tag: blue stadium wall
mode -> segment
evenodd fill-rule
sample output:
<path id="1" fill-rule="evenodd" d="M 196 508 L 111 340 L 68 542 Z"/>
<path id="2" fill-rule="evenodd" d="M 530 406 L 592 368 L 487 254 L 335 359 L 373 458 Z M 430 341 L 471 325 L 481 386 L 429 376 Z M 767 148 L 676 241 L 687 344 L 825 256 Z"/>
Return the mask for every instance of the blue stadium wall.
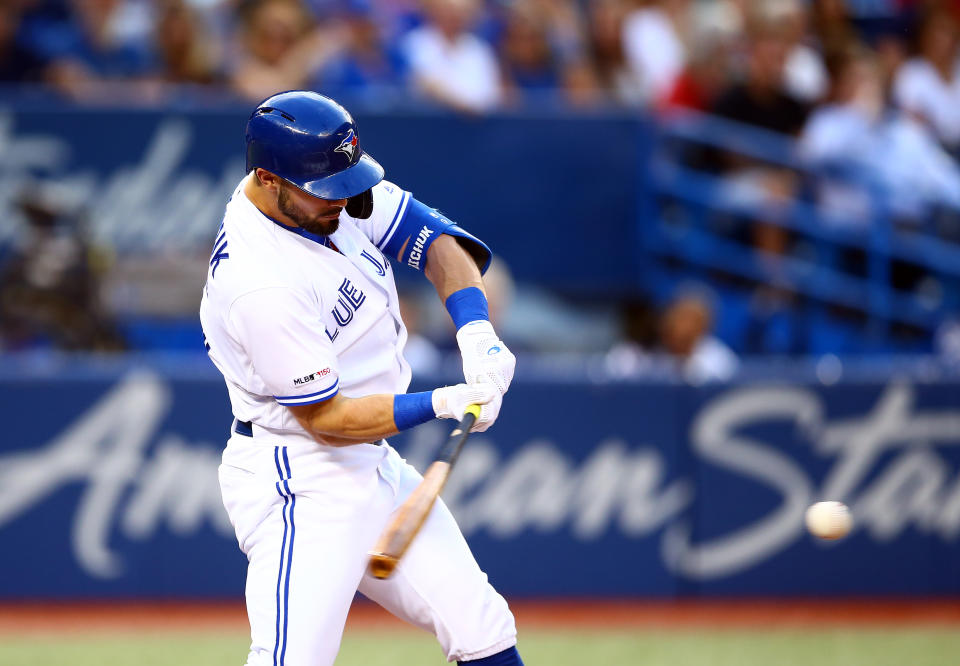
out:
<path id="1" fill-rule="evenodd" d="M 357 113 L 362 146 L 385 166 L 387 177 L 481 237 L 506 259 L 516 277 L 579 294 L 629 292 L 637 283 L 639 236 L 637 222 L 640 151 L 648 134 L 642 122 L 629 116 L 507 115 L 477 120 L 419 112 Z M 0 106 L 0 247 L 11 237 L 18 193 L 51 184 L 61 199 L 82 207 L 92 239 L 123 254 L 210 250 L 226 201 L 244 173 L 244 127 L 247 113 L 234 108 L 172 113 L 141 109 L 58 108 L 49 104 Z"/>
<path id="2" fill-rule="evenodd" d="M 541 381 L 521 373 L 510 391 L 496 428 L 471 440 L 445 494 L 482 566 L 505 593 L 518 596 L 672 597 L 910 595 L 960 595 L 960 411 L 957 381 L 843 381 L 828 386 L 796 379 L 697 388 L 673 383 L 609 383 L 580 379 Z M 0 598 L 235 597 L 241 595 L 245 564 L 220 503 L 216 471 L 231 419 L 223 383 L 206 362 L 45 360 L 0 363 L 0 395 L 4 426 L 0 449 L 0 569 L 8 573 L 0 583 Z M 818 542 L 803 532 L 803 509 L 822 498 L 844 499 L 852 506 L 858 524 L 852 535 L 838 542 Z M 449 424 L 433 422 L 394 439 L 394 445 L 421 470 L 444 438 Z M 451 378 L 424 378 L 423 388 Z"/>

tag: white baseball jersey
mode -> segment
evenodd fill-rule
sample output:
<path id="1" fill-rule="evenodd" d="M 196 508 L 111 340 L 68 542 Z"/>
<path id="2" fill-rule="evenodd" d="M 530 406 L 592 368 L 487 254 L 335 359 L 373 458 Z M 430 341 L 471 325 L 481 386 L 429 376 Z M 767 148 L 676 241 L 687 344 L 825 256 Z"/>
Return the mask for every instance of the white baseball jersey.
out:
<path id="1" fill-rule="evenodd" d="M 378 393 L 405 393 L 412 373 L 402 354 L 407 334 L 400 315 L 391 264 L 382 253 L 410 201 L 410 194 L 385 181 L 373 187 L 374 205 L 372 217 L 361 221 L 342 212 L 338 229 L 327 241 L 267 217 L 243 193 L 244 179 L 229 201 L 216 241 L 201 305 L 200 316 L 210 357 L 225 377 L 234 417 L 277 432 L 306 434 L 285 406 L 317 403 L 340 393 L 354 397 Z"/>

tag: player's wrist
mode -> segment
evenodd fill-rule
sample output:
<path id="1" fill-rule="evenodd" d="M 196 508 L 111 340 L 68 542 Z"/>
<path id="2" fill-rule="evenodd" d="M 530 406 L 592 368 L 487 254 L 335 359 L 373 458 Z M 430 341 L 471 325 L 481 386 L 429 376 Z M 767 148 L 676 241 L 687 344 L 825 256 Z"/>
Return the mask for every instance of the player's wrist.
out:
<path id="1" fill-rule="evenodd" d="M 458 337 L 463 337 L 476 336 L 481 334 L 497 336 L 491 322 L 487 320 L 472 320 L 463 324 L 457 329 Z"/>
<path id="2" fill-rule="evenodd" d="M 403 431 L 413 427 L 437 418 L 434 403 L 433 391 L 421 392 L 395 395 L 393 407 L 395 424 L 398 431 Z"/>
<path id="3" fill-rule="evenodd" d="M 445 306 L 457 330 L 460 331 L 464 326 L 478 322 L 489 322 L 489 311 L 487 299 L 482 290 L 476 287 L 467 287 L 450 294 L 445 301 Z"/>
<path id="4" fill-rule="evenodd" d="M 477 364 L 486 364 L 489 359 L 486 353 L 492 348 L 498 346 L 499 339 L 490 322 L 486 321 L 473 321 L 462 326 L 456 333 L 456 341 L 465 365 L 472 367 Z"/>

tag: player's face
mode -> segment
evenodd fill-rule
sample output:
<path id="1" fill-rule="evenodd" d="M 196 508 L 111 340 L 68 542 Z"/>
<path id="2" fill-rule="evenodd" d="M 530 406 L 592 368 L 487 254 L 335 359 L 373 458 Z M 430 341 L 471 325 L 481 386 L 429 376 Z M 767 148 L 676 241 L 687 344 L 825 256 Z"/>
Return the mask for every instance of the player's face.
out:
<path id="1" fill-rule="evenodd" d="M 277 205 L 280 211 L 298 226 L 311 233 L 322 236 L 332 235 L 338 229 L 340 213 L 346 204 L 346 199 L 336 200 L 326 200 L 311 196 L 297 188 L 281 181 L 278 194 Z"/>

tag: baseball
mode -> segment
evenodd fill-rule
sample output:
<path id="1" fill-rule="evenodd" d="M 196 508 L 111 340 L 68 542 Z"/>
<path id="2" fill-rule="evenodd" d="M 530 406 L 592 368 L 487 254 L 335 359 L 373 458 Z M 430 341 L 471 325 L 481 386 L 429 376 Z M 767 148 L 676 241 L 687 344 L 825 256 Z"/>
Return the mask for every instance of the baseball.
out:
<path id="1" fill-rule="evenodd" d="M 808 508 L 805 518 L 807 529 L 814 535 L 820 538 L 832 540 L 842 538 L 848 534 L 852 526 L 852 518 L 848 507 L 840 501 L 823 501 L 814 504 Z"/>

